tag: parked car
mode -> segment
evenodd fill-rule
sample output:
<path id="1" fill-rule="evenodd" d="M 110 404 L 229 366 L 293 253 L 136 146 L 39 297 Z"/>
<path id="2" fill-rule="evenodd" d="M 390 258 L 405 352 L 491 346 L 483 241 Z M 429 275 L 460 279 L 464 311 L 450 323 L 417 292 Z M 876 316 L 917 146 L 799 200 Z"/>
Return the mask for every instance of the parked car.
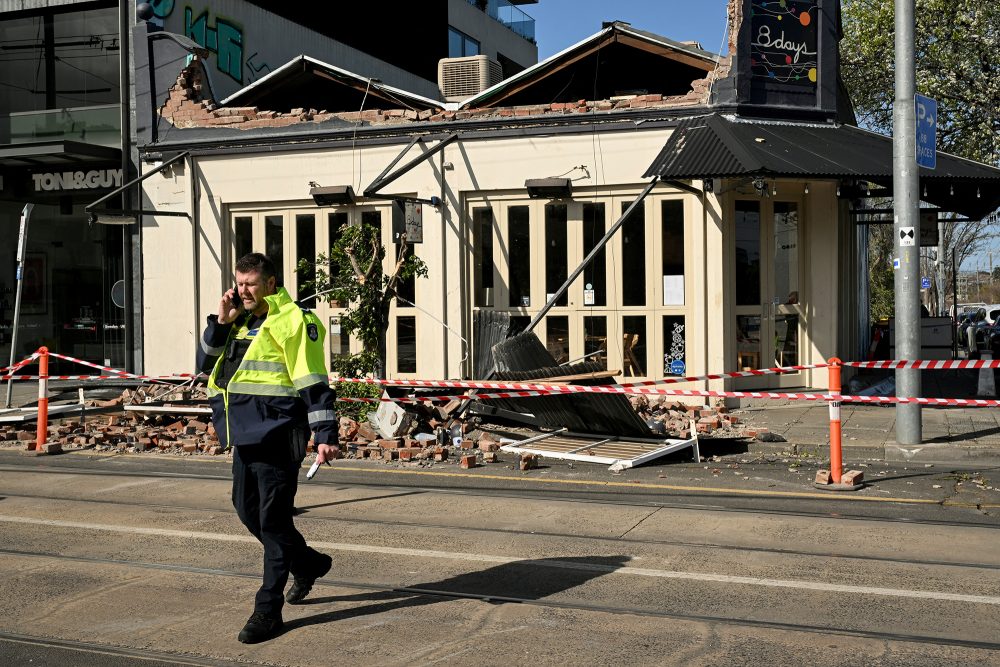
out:
<path id="1" fill-rule="evenodd" d="M 992 327 L 1000 317 L 1000 304 L 990 304 L 985 306 L 986 314 L 986 322 Z"/>

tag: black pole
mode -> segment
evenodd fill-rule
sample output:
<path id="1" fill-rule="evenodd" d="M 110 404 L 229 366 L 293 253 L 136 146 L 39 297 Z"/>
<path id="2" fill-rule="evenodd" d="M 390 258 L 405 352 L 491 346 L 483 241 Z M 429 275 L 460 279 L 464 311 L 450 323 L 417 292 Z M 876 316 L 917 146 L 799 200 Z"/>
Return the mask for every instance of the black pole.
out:
<path id="1" fill-rule="evenodd" d="M 130 112 L 131 114 L 129 41 L 130 27 L 130 0 L 119 0 L 119 53 L 120 85 L 121 163 L 122 183 L 128 183 L 131 179 L 131 135 Z M 134 322 L 136 310 L 133 303 L 133 265 L 134 258 L 132 233 L 129 228 L 123 228 L 123 258 L 122 277 L 125 288 L 125 318 L 124 362 L 126 370 L 131 371 L 135 370 L 135 341 Z M 131 208 L 130 190 L 126 188 L 121 191 L 123 209 Z"/>

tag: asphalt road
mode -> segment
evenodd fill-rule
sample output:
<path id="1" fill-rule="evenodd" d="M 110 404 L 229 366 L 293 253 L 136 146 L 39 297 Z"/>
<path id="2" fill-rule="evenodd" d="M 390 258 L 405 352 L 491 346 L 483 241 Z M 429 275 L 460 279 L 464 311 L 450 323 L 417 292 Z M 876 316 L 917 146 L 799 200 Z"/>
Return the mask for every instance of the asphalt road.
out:
<path id="1" fill-rule="evenodd" d="M 810 471 L 784 460 L 739 463 L 737 459 L 696 464 L 679 461 L 613 476 L 601 467 L 555 465 L 526 473 L 499 466 L 472 471 L 342 462 L 299 487 L 297 524 L 312 545 L 334 556 L 335 569 L 315 587 L 306 605 L 285 607 L 286 632 L 268 643 L 246 647 L 234 638 L 250 613 L 260 571 L 261 549 L 239 523 L 229 502 L 228 465 L 219 459 L 78 454 L 35 458 L 0 450 L 0 564 L 6 580 L 0 592 L 0 662 L 19 665 L 232 664 L 324 665 L 329 664 L 614 665 L 854 664 L 881 665 L 997 664 L 1000 660 L 1000 563 L 997 495 L 981 472 L 868 467 L 866 474 L 879 481 L 859 494 L 835 496 L 809 486 Z"/>

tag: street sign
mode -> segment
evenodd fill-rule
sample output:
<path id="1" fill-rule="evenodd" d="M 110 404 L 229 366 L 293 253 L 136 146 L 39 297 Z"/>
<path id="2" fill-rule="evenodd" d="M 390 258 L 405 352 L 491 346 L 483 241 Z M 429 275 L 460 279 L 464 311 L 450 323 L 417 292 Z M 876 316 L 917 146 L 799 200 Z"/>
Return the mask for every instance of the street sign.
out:
<path id="1" fill-rule="evenodd" d="M 926 277 L 922 277 L 921 280 L 921 289 L 930 289 L 931 285 L 931 283 L 930 278 Z"/>
<path id="2" fill-rule="evenodd" d="M 675 359 L 670 362 L 669 368 L 671 374 L 676 375 L 684 375 L 686 368 L 685 362 L 679 359 Z"/>
<path id="3" fill-rule="evenodd" d="M 916 115 L 915 119 L 916 125 L 916 161 L 918 165 L 930 169 L 936 169 L 936 137 L 937 115 L 937 104 L 936 100 L 916 94 L 915 99 Z"/>
<path id="4" fill-rule="evenodd" d="M 902 247 L 912 247 L 916 245 L 915 240 L 916 242 L 915 236 L 914 227 L 910 226 L 899 228 L 899 236 L 900 240 L 899 245 Z"/>

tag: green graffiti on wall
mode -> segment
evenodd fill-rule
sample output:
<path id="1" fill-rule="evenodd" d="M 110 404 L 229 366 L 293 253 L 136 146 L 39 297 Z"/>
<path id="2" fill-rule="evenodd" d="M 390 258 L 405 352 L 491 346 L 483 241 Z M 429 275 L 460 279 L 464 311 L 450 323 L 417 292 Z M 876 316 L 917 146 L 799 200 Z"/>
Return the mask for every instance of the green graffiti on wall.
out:
<path id="1" fill-rule="evenodd" d="M 186 6 L 184 10 L 184 34 L 216 55 L 217 69 L 226 74 L 238 83 L 243 83 L 243 31 L 240 26 L 220 17 L 215 17 L 215 26 L 209 25 L 209 9 L 204 9 L 195 18 L 192 6 Z"/>

